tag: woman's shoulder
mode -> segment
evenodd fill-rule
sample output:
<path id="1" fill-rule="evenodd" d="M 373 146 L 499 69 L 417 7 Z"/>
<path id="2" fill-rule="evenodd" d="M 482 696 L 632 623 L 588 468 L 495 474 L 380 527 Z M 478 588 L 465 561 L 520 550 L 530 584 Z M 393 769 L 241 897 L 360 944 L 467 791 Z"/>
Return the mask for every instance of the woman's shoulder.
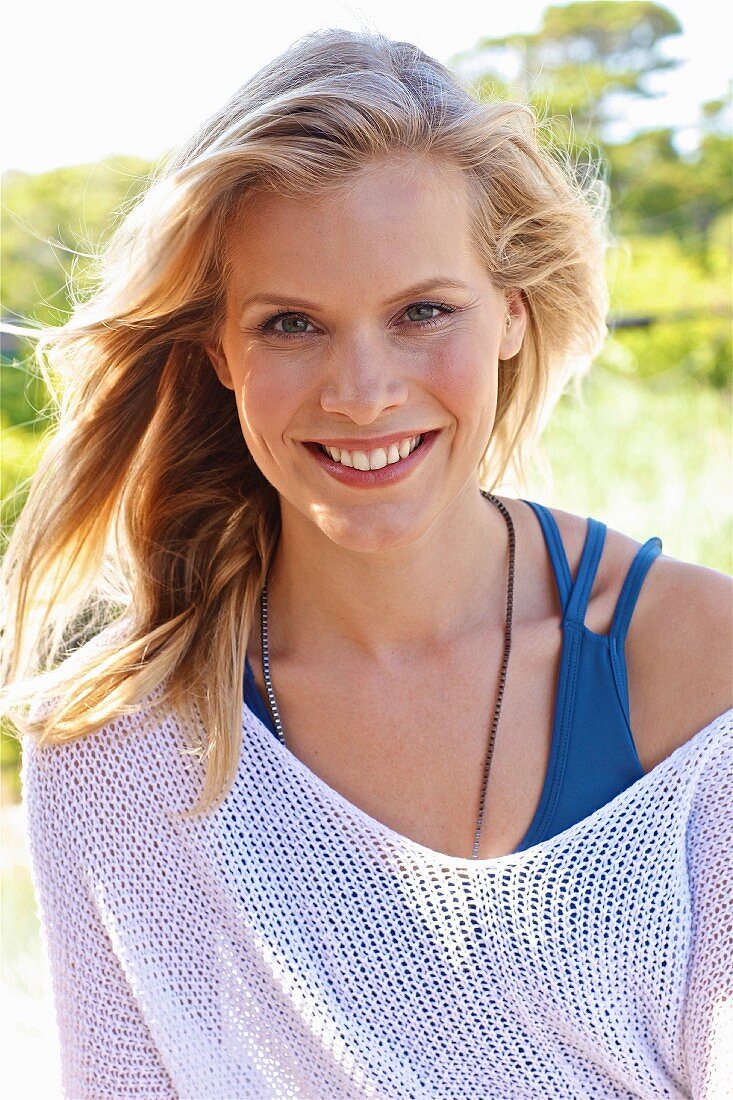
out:
<path id="1" fill-rule="evenodd" d="M 629 695 L 630 724 L 642 763 L 647 771 L 733 706 L 733 578 L 714 569 L 660 553 L 648 569 L 636 602 L 626 638 L 625 649 Z M 606 541 L 585 623 L 599 634 L 608 632 L 616 603 L 627 572 L 642 543 L 607 524 Z M 575 577 L 587 531 L 587 518 L 552 508 L 566 551 L 571 572 Z"/>

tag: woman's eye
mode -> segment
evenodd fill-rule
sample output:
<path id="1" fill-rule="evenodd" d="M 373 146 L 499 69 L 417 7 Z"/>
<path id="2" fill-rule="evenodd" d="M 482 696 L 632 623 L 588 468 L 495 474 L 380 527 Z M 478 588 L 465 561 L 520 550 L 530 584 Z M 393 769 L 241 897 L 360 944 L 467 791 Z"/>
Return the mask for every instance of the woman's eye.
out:
<path id="1" fill-rule="evenodd" d="M 311 323 L 306 315 L 292 313 L 280 313 L 270 318 L 260 326 L 261 330 L 281 338 L 297 338 L 303 335 L 310 335 L 307 329 Z M 403 313 L 402 317 L 408 317 L 407 322 L 400 323 L 412 329 L 423 327 L 434 326 L 441 323 L 441 319 L 443 315 L 455 312 L 455 308 L 442 303 L 420 302 L 412 305 Z M 415 312 L 429 313 L 433 311 L 434 316 L 410 317 L 408 315 Z M 282 322 L 283 328 L 274 327 Z"/>
<path id="2" fill-rule="evenodd" d="M 439 309 L 438 306 L 425 303 L 412 306 L 405 312 L 408 314 L 414 311 L 421 311 L 425 312 Z M 425 320 L 432 319 L 424 316 L 419 318 L 412 318 L 412 320 L 420 322 Z"/>
<path id="3" fill-rule="evenodd" d="M 444 303 L 421 302 L 410 306 L 403 316 L 406 316 L 415 311 L 421 311 L 424 313 L 431 311 L 437 311 L 437 316 L 417 318 L 411 319 L 408 323 L 408 327 L 424 327 L 441 325 L 443 316 L 455 312 L 455 307 L 451 307 Z"/>
<path id="4" fill-rule="evenodd" d="M 280 322 L 286 325 L 295 323 L 306 326 L 310 323 L 307 318 L 302 315 L 293 313 L 280 313 L 266 321 L 260 328 L 264 331 L 274 332 L 278 336 L 297 336 L 304 332 L 304 327 L 290 331 L 287 327 L 280 329 L 275 328 L 275 325 Z"/>

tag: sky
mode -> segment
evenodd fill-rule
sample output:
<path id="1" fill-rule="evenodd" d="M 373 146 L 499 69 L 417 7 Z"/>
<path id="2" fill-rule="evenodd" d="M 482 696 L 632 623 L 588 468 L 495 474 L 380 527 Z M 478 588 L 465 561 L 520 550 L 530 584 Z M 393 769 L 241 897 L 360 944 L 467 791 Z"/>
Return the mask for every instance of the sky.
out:
<path id="1" fill-rule="evenodd" d="M 320 26 L 372 27 L 394 38 L 407 39 L 442 61 L 475 45 L 480 37 L 537 30 L 546 2 L 466 1 L 450 4 L 443 0 L 361 0 L 361 4 L 319 0 L 276 0 L 252 16 L 252 5 L 225 0 L 208 0 L 190 5 L 149 0 L 126 0 L 124 5 L 105 5 L 96 0 L 39 1 L 33 5 L 14 4 L 3 20 L 3 114 L 0 168 L 37 172 L 64 165 L 93 162 L 107 156 L 134 155 L 155 160 L 190 134 L 252 74 L 303 34 Z M 660 75 L 649 86 L 664 93 L 660 99 L 635 105 L 635 128 L 662 125 L 694 127 L 699 103 L 725 94 L 730 68 L 731 17 L 724 16 L 721 0 L 676 0 L 665 5 L 679 18 L 685 33 L 669 41 L 664 54 L 685 59 L 676 71 Z M 679 144 L 694 146 L 694 130 L 681 130 Z M 622 123 L 614 137 L 623 138 L 628 127 Z"/>

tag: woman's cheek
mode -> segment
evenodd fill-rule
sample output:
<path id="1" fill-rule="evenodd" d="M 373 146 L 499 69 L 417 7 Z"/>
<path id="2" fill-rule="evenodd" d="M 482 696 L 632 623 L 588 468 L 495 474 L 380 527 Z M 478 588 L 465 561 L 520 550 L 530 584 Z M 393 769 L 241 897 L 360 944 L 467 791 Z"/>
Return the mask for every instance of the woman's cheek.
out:
<path id="1" fill-rule="evenodd" d="M 289 369 L 286 364 L 260 363 L 248 363 L 247 368 L 238 372 L 237 399 L 239 417 L 244 439 L 253 458 L 265 476 L 282 463 L 281 449 L 287 442 L 289 434 L 297 424 L 298 414 L 302 408 L 304 396 L 303 384 L 298 385 L 297 371 Z"/>
<path id="2" fill-rule="evenodd" d="M 496 364 L 492 371 L 489 354 L 479 341 L 469 336 L 458 336 L 452 340 L 436 347 L 435 352 L 430 358 L 425 382 L 435 395 L 448 409 L 464 415 L 468 409 L 478 414 L 479 409 L 494 398 L 496 391 Z"/>

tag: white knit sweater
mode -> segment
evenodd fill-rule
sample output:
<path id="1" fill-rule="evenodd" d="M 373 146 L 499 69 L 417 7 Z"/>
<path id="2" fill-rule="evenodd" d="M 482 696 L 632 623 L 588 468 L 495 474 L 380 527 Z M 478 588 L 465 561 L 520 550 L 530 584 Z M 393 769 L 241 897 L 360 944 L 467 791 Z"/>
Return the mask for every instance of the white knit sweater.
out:
<path id="1" fill-rule="evenodd" d="M 139 717 L 123 717 L 70 745 L 39 750 L 25 740 L 23 778 L 34 879 L 53 981 L 66 1096 L 80 1098 L 331 1098 L 509 1100 L 733 1096 L 733 710 L 724 713 L 612 801 L 555 837 L 519 853 L 480 861 L 445 856 L 400 835 L 357 808 L 310 771 L 243 706 L 244 749 L 234 789 L 210 820 L 171 822 L 165 813 L 192 805 L 203 767 L 177 751 L 185 746 L 180 718 L 151 710 L 161 688 L 150 694 Z"/>

